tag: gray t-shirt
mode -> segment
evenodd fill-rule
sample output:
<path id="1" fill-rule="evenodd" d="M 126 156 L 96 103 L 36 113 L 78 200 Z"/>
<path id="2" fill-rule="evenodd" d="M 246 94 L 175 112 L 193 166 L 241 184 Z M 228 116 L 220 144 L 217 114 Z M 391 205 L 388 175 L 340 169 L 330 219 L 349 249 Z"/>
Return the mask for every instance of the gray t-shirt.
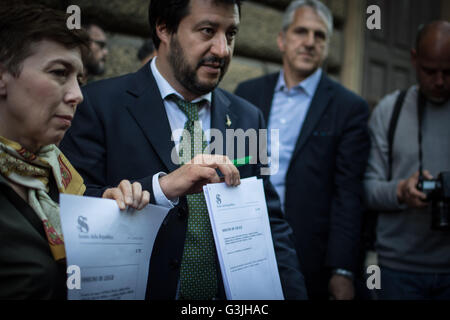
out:
<path id="1" fill-rule="evenodd" d="M 396 195 L 396 188 L 399 180 L 408 178 L 419 169 L 418 119 L 417 110 L 417 87 L 413 86 L 408 91 L 398 121 L 393 144 L 392 180 L 387 182 L 388 168 L 388 148 L 387 133 L 394 105 L 399 93 L 397 91 L 385 97 L 374 110 L 369 123 L 372 144 L 368 165 L 365 176 L 365 191 L 367 203 L 370 209 L 379 211 L 376 248 L 380 264 L 394 269 L 414 272 L 435 273 L 450 273 L 450 232 L 436 231 L 431 229 L 431 208 L 421 209 L 412 209 L 398 203 Z M 437 106 L 428 103 L 425 109 L 422 133 L 423 169 L 429 171 L 435 179 L 439 173 L 445 171 L 450 171 L 450 100 L 445 105 Z"/>

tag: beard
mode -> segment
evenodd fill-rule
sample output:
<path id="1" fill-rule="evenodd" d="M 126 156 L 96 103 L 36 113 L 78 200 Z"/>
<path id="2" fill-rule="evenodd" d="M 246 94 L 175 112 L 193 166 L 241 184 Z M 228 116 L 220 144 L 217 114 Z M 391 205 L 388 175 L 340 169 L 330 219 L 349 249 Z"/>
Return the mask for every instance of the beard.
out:
<path id="1" fill-rule="evenodd" d="M 440 106 L 444 105 L 450 100 L 450 96 L 449 92 L 441 93 L 443 94 L 436 96 L 432 94 L 434 93 L 427 91 L 429 92 L 423 92 L 425 91 L 423 88 L 419 87 L 420 92 L 425 96 L 426 100 L 430 102 L 434 105 L 436 106 Z"/>
<path id="2" fill-rule="evenodd" d="M 93 64 L 91 65 L 86 65 L 86 68 L 89 75 L 99 76 L 104 74 L 105 72 L 105 67 L 99 64 Z"/>
<path id="3" fill-rule="evenodd" d="M 436 98 L 430 97 L 428 98 L 431 103 L 437 106 L 441 106 L 446 104 L 449 100 L 448 96 L 447 98 Z"/>
<path id="4" fill-rule="evenodd" d="M 449 95 L 447 95 L 440 97 L 436 97 L 429 95 L 428 94 L 427 98 L 431 103 L 437 106 L 441 106 L 446 104 L 449 100 L 450 99 Z"/>
<path id="5" fill-rule="evenodd" d="M 104 74 L 105 72 L 105 62 L 103 61 L 98 61 L 91 55 L 89 55 L 86 60 L 85 64 L 86 70 L 88 75 L 93 76 L 99 76 Z"/>
<path id="6" fill-rule="evenodd" d="M 168 58 L 176 79 L 185 89 L 192 93 L 200 96 L 208 93 L 214 90 L 219 84 L 226 72 L 229 64 L 229 59 L 224 59 L 213 56 L 202 58 L 194 68 L 189 63 L 186 57 L 185 52 L 181 46 L 175 34 L 170 41 L 170 51 Z M 198 78 L 197 71 L 205 63 L 220 63 L 220 74 L 218 80 L 213 82 L 201 82 Z"/>

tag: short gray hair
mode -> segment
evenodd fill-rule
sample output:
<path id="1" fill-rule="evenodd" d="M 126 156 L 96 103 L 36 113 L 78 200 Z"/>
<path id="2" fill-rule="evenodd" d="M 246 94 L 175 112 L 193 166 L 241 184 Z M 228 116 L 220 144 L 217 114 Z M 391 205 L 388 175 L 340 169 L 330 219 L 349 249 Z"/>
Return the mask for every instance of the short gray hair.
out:
<path id="1" fill-rule="evenodd" d="M 321 2 L 317 0 L 297 0 L 292 2 L 287 8 L 284 14 L 282 24 L 282 30 L 286 31 L 292 23 L 294 19 L 294 17 L 296 10 L 302 7 L 308 6 L 315 10 L 319 16 L 323 19 L 327 27 L 328 31 L 328 37 L 331 37 L 333 30 L 333 17 L 331 12 L 328 7 Z"/>

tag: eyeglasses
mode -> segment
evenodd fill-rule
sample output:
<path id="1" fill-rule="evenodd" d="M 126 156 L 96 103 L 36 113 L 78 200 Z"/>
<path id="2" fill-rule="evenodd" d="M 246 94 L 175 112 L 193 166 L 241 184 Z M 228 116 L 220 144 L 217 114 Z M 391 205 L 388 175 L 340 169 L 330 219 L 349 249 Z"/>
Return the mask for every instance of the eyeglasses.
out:
<path id="1" fill-rule="evenodd" d="M 96 40 L 90 40 L 95 43 L 102 49 L 104 49 L 107 45 L 106 41 Z"/>

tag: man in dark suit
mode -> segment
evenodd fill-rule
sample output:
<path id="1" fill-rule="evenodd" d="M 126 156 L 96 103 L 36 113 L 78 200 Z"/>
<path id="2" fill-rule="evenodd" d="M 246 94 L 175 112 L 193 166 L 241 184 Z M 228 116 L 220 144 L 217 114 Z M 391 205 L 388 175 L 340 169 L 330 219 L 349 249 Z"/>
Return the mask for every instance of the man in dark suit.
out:
<path id="1" fill-rule="evenodd" d="M 321 68 L 327 54 L 333 24 L 330 10 L 318 0 L 301 0 L 292 2 L 285 12 L 282 29 L 277 40 L 283 59 L 283 71 L 247 81 L 238 86 L 236 93 L 259 107 L 268 123 L 268 129 L 279 129 L 280 141 L 270 141 L 271 155 L 279 159 L 279 169 L 270 178 L 280 197 L 284 214 L 294 231 L 295 243 L 307 287 L 308 294 L 311 299 L 352 299 L 354 295 L 353 276 L 356 270 L 362 208 L 362 186 L 361 181 L 369 150 L 369 139 L 366 127 L 368 112 L 367 104 L 360 98 L 326 76 Z"/>
<path id="2" fill-rule="evenodd" d="M 153 40 L 157 49 L 157 56 L 136 73 L 90 84 L 83 89 L 84 101 L 79 107 L 72 126 L 61 145 L 66 155 L 83 176 L 88 188 L 87 193 L 95 195 L 124 177 L 141 183 L 144 189 L 152 191 L 152 202 L 172 208 L 158 234 L 152 255 L 147 294 L 149 299 L 225 299 L 223 285 L 201 187 L 221 180 L 215 170 L 219 169 L 228 185 L 238 185 L 240 177 L 260 176 L 261 162 L 236 168 L 227 157 L 218 154 L 206 156 L 197 155 L 194 143 L 184 150 L 183 145 L 192 129 L 195 138 L 196 131 L 191 127 L 200 125 L 200 147 L 210 137 L 219 154 L 220 140 L 208 129 L 216 129 L 223 137 L 223 147 L 230 144 L 225 135 L 226 129 L 260 130 L 265 126 L 261 112 L 246 101 L 216 87 L 225 73 L 231 58 L 240 18 L 240 1 L 194 0 L 179 1 L 151 0 L 149 11 L 149 18 Z M 292 240 L 292 230 L 282 216 L 278 196 L 266 176 L 264 183 L 274 246 L 284 295 L 288 299 L 306 299 L 306 292 Z M 184 159 L 191 146 L 195 157 Z M 244 149 L 249 150 L 248 140 Z"/>

